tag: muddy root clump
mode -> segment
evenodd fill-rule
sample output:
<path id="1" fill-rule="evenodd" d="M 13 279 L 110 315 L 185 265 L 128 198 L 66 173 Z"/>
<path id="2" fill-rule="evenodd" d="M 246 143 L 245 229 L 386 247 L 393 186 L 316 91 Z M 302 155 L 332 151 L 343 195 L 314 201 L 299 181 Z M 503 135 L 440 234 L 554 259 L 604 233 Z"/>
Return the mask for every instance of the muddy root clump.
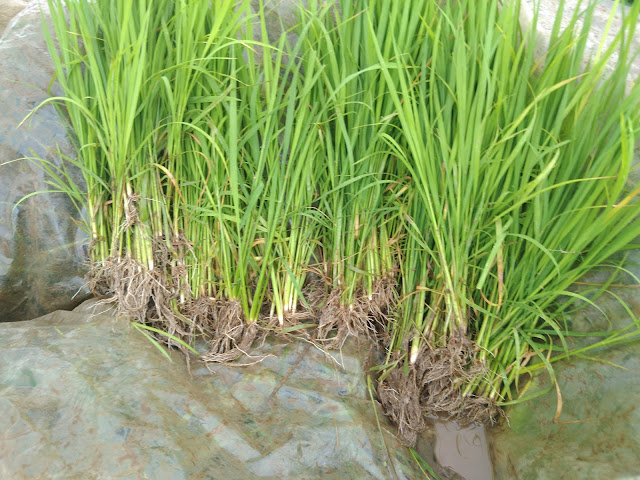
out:
<path id="1" fill-rule="evenodd" d="M 229 362 L 245 354 L 259 335 L 259 327 L 254 323 L 246 323 L 239 301 L 217 300 L 207 297 L 194 298 L 188 287 L 187 270 L 184 261 L 189 245 L 183 237 L 179 235 L 174 237 L 170 249 L 162 237 L 153 241 L 153 269 L 128 256 L 120 258 L 110 257 L 94 265 L 90 273 L 91 289 L 98 295 L 106 297 L 105 301 L 117 303 L 119 314 L 129 317 L 140 323 L 151 325 L 188 343 L 192 343 L 196 337 L 204 338 L 210 346 L 209 351 L 201 358 L 207 362 Z M 188 357 L 187 348 L 165 336 L 153 334 L 156 338 L 171 347 L 177 347 Z"/>
<path id="2" fill-rule="evenodd" d="M 139 322 L 144 323 L 148 320 L 152 310 L 163 311 L 162 305 L 174 297 L 171 286 L 165 284 L 162 278 L 162 272 L 158 269 L 150 270 L 138 261 L 129 257 L 119 258 L 110 257 L 95 265 L 90 273 L 90 278 L 92 291 L 100 296 L 107 297 L 106 301 L 118 303 L 118 313 L 132 318 Z"/>
<path id="3" fill-rule="evenodd" d="M 397 301 L 396 281 L 393 276 L 389 275 L 379 279 L 373 286 L 373 293 L 366 293 L 360 290 L 356 293 L 354 301 L 349 305 L 344 305 L 341 300 L 341 293 L 337 288 L 329 294 L 325 304 L 319 310 L 318 340 L 324 342 L 327 348 L 341 348 L 348 337 L 353 336 L 383 343 L 388 336 L 388 323 L 390 313 Z"/>
<path id="4" fill-rule="evenodd" d="M 228 363 L 244 355 L 249 356 L 248 351 L 256 340 L 262 333 L 256 322 L 246 323 L 240 303 L 236 300 L 218 300 L 211 303 L 208 314 L 206 318 L 207 324 L 205 328 L 207 340 L 210 348 L 208 352 L 200 357 L 206 362 L 221 363 Z"/>
<path id="5" fill-rule="evenodd" d="M 317 277 L 308 278 L 303 290 L 303 296 L 304 300 L 298 300 L 295 310 L 285 312 L 282 319 L 275 315 L 272 309 L 262 315 L 262 320 L 266 330 L 270 331 L 280 338 L 286 339 L 292 337 L 307 340 L 311 339 L 315 333 L 315 328 L 310 327 L 315 325 L 325 299 L 326 295 L 323 282 Z M 302 326 L 302 324 L 307 324 L 310 328 L 294 328 Z"/>
<path id="6" fill-rule="evenodd" d="M 377 341 L 382 345 L 388 345 L 391 340 L 389 330 L 389 317 L 396 306 L 398 301 L 397 284 L 396 278 L 392 273 L 377 280 L 373 288 L 374 293 L 366 297 L 366 307 L 369 311 L 373 321 L 372 324 L 374 328 Z"/>
<path id="7" fill-rule="evenodd" d="M 317 330 L 317 338 L 319 342 L 322 342 L 327 349 L 337 349 L 341 348 L 346 340 L 350 335 L 359 338 L 367 338 L 372 339 L 375 335 L 374 320 L 370 313 L 366 300 L 359 296 L 351 305 L 347 306 L 341 304 L 340 292 L 336 290 L 331 293 L 325 305 L 321 310 L 319 314 L 319 322 Z"/>
<path id="8" fill-rule="evenodd" d="M 426 429 L 425 417 L 429 414 L 456 421 L 463 425 L 493 422 L 498 414 L 499 409 L 491 399 L 462 394 L 462 389 L 472 380 L 486 374 L 486 367 L 475 359 L 475 351 L 471 342 L 467 339 L 451 339 L 446 347 L 434 348 L 423 346 L 414 364 L 409 366 L 408 373 L 404 373 L 404 363 L 400 363 L 378 386 L 378 396 L 384 411 L 398 427 L 401 438 L 409 445 L 414 445 L 420 432 Z"/>
<path id="9" fill-rule="evenodd" d="M 90 286 L 94 294 L 105 297 L 107 302 L 116 303 L 118 314 L 129 317 L 140 323 L 152 325 L 187 342 L 191 341 L 195 332 L 194 325 L 188 322 L 175 305 L 181 304 L 184 297 L 190 297 L 186 281 L 187 271 L 182 261 L 184 254 L 182 246 L 185 242 L 182 236 L 177 236 L 172 240 L 177 252 L 171 253 L 163 238 L 157 237 L 153 242 L 153 269 L 128 255 L 117 257 L 112 256 L 94 265 L 89 273 Z M 170 346 L 176 346 L 185 352 L 184 347 L 163 336 L 157 338 Z"/>

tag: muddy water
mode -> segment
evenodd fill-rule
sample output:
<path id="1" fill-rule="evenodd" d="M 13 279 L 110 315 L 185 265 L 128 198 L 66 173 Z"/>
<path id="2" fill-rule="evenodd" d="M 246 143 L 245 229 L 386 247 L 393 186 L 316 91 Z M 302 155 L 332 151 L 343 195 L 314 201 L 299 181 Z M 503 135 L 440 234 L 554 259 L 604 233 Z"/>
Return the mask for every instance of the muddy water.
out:
<path id="1" fill-rule="evenodd" d="M 434 421 L 436 439 L 435 452 L 436 459 L 442 467 L 451 469 L 466 480 L 493 480 L 492 468 L 490 460 L 486 432 L 483 426 L 472 426 L 461 428 L 454 422 Z"/>
<path id="2" fill-rule="evenodd" d="M 483 426 L 476 426 L 460 427 L 457 423 L 444 421 L 434 418 L 430 418 L 428 431 L 420 436 L 417 447 L 418 454 L 430 465 L 442 480 L 493 480 L 493 470 L 490 458 L 489 450 L 488 433 Z"/>

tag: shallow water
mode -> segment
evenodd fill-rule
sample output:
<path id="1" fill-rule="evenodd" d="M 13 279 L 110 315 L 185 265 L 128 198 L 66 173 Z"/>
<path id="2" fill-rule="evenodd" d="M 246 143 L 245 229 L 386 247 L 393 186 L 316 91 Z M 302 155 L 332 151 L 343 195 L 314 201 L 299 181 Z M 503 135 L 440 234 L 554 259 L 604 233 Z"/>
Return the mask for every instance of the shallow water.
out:
<path id="1" fill-rule="evenodd" d="M 442 467 L 451 469 L 466 480 L 492 480 L 493 476 L 489 453 L 486 431 L 484 427 L 472 425 L 467 427 L 459 427 L 456 422 L 447 422 L 436 420 L 433 426 L 436 438 L 435 451 L 436 459 Z"/>
<path id="2" fill-rule="evenodd" d="M 419 436 L 416 449 L 421 458 L 432 468 L 441 480 L 493 480 L 494 476 L 489 447 L 489 440 L 492 429 L 487 429 L 483 426 L 470 426 L 462 428 L 455 422 L 444 421 L 431 416 L 428 420 L 428 429 Z"/>

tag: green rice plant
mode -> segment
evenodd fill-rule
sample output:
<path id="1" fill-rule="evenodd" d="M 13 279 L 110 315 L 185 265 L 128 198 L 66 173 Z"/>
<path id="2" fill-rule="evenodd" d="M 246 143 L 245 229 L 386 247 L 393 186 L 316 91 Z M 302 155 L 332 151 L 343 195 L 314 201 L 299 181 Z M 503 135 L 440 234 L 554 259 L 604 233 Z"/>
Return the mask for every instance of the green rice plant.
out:
<path id="1" fill-rule="evenodd" d="M 155 205 L 146 203 L 146 191 L 139 192 L 138 182 L 152 188 L 146 176 L 148 166 L 147 151 L 150 133 L 156 129 L 155 119 L 149 118 L 147 112 L 156 112 L 157 95 L 149 86 L 158 66 L 150 55 L 149 46 L 156 43 L 157 32 L 153 25 L 154 16 L 166 9 L 166 3 L 155 3 L 156 10 L 147 2 L 66 2 L 66 8 L 61 2 L 51 1 L 49 7 L 53 24 L 53 33 L 45 27 L 45 36 L 53 59 L 56 77 L 66 96 L 49 98 L 46 102 L 56 102 L 70 120 L 78 153 L 76 165 L 80 167 L 87 187 L 84 202 L 92 239 L 91 252 L 93 263 L 107 270 L 116 264 L 118 270 L 136 272 L 154 268 L 151 225 L 139 220 L 146 217 L 157 218 L 153 212 Z M 123 300 L 136 316 L 143 316 L 147 308 L 144 295 L 140 298 L 136 293 L 149 288 L 149 281 L 143 281 L 133 288 Z M 122 279 L 118 276 L 103 277 L 101 269 L 95 269 L 94 284 L 97 290 L 113 290 Z"/>
<path id="2" fill-rule="evenodd" d="M 255 339 L 257 314 L 264 296 L 264 288 L 255 288 L 259 267 L 254 260 L 253 244 L 260 235 L 261 211 L 255 201 L 259 194 L 262 178 L 243 158 L 242 135 L 246 125 L 249 92 L 256 89 L 255 65 L 245 60 L 246 51 L 254 46 L 252 39 L 240 40 L 242 32 L 249 28 L 248 4 L 231 1 L 219 2 L 212 9 L 209 2 L 175 2 L 176 14 L 161 26 L 167 47 L 159 53 L 166 62 L 159 79 L 164 109 L 168 116 L 158 141 L 155 167 L 163 185 L 162 198 L 166 201 L 168 216 L 164 218 L 172 233 L 168 250 L 167 282 L 175 283 L 180 295 L 170 301 L 171 313 L 185 326 L 187 335 L 203 334 L 212 344 L 207 360 L 230 360 Z"/>
<path id="3" fill-rule="evenodd" d="M 523 35 L 518 24 L 520 2 L 469 1 L 433 3 L 437 14 L 422 15 L 426 32 L 416 56 L 405 55 L 397 48 L 392 59 L 377 45 L 379 61 L 396 108 L 405 144 L 386 133 L 381 133 L 408 170 L 414 190 L 407 225 L 411 236 L 403 253 L 401 320 L 393 324 L 393 337 L 379 387 L 381 401 L 409 441 L 422 426 L 422 413 L 443 414 L 484 421 L 497 415 L 497 406 L 520 401 L 517 381 L 532 361 L 546 367 L 554 381 L 551 363 L 554 353 L 571 354 L 566 313 L 578 301 L 591 305 L 599 292 L 576 292 L 569 287 L 592 269 L 610 265 L 612 255 L 629 247 L 640 232 L 638 190 L 624 192 L 640 122 L 640 86 L 634 86 L 625 98 L 625 84 L 631 57 L 629 47 L 640 8 L 634 6 L 614 42 L 582 69 L 592 9 L 576 13 L 568 29 L 560 32 L 558 16 L 543 66 L 536 63 L 532 47 L 535 32 Z M 637 334 L 637 324 L 591 347 L 614 343 Z M 619 56 L 617 69 L 606 77 L 604 67 L 616 52 Z M 578 16 L 584 16 L 584 28 L 574 33 Z M 375 39 L 375 26 L 369 25 L 370 37 Z"/>
<path id="4" fill-rule="evenodd" d="M 166 358 L 171 362 L 173 361 L 168 351 L 159 344 L 154 337 L 146 332 L 149 331 L 159 335 L 167 337 L 176 343 L 182 345 L 186 349 L 196 354 L 199 353 L 194 348 L 182 340 L 156 328 L 135 322 L 131 322 L 131 324 L 135 330 L 139 332 L 147 338 L 158 350 Z"/>
<path id="5" fill-rule="evenodd" d="M 263 327 L 288 328 L 310 314 L 311 307 L 305 298 L 306 279 L 317 243 L 318 213 L 313 204 L 317 189 L 313 173 L 321 156 L 316 155 L 320 138 L 314 120 L 322 106 L 314 103 L 308 96 L 319 75 L 312 67 L 302 71 L 299 63 L 285 61 L 297 55 L 300 46 L 291 48 L 283 35 L 275 48 L 260 44 L 264 51 L 259 69 L 255 52 L 248 50 L 246 63 L 234 75 L 235 81 L 243 82 L 232 90 L 238 94 L 226 93 L 227 108 L 217 122 L 207 115 L 208 132 L 215 125 L 215 135 L 205 134 L 205 126 L 196 136 L 199 151 L 205 153 L 204 158 L 230 159 L 228 163 L 211 167 L 212 176 L 201 172 L 201 177 L 210 179 L 205 184 L 204 196 L 208 201 L 195 216 L 213 220 L 211 227 L 213 234 L 212 259 L 222 279 L 221 295 L 232 302 L 238 301 L 249 327 L 248 338 L 255 335 L 256 322 L 263 322 Z M 224 339 L 234 339 L 240 352 L 249 344 L 230 331 L 240 331 L 240 320 L 237 316 L 215 343 L 207 360 L 230 359 Z M 207 143 L 219 145 L 214 152 L 201 149 Z M 261 20 L 262 37 L 266 38 L 265 24 Z M 217 318 L 226 315 L 219 311 L 212 316 Z M 204 89 L 210 91 L 215 86 L 209 85 Z"/>
<path id="6" fill-rule="evenodd" d="M 565 31 L 557 19 L 543 64 L 533 56 L 534 33 L 519 30 L 520 1 L 422 0 L 310 3 L 300 14 L 297 43 L 289 44 L 285 34 L 268 46 L 263 4 L 251 16 L 248 1 L 169 0 L 99 1 L 49 0 L 54 30 L 44 30 L 64 96 L 49 98 L 69 120 L 79 156 L 73 162 L 83 173 L 86 191 L 65 171 L 46 164 L 55 189 L 65 190 L 86 213 L 92 239 L 93 285 L 97 292 L 114 296 L 121 310 L 145 325 L 139 331 L 187 351 L 198 335 L 210 341 L 206 361 L 229 361 L 246 352 L 262 329 L 286 332 L 309 326 L 298 322 L 319 316 L 318 337 L 328 346 L 341 346 L 348 334 L 379 336 L 388 350 L 377 388 L 383 406 L 409 441 L 422 426 L 425 412 L 482 420 L 493 418 L 500 407 L 524 400 L 521 376 L 545 367 L 554 381 L 552 362 L 574 354 L 636 338 L 639 321 L 587 347 L 571 350 L 569 320 L 579 306 L 592 304 L 608 285 L 578 292 L 571 285 L 597 267 L 627 271 L 611 259 L 640 235 L 638 189 L 624 190 L 640 125 L 640 86 L 626 87 L 634 29 L 640 6 L 635 4 L 611 47 L 603 45 L 585 68 L 583 61 L 592 8 L 576 13 Z M 618 69 L 607 75 L 606 64 L 618 54 Z M 575 32 L 581 15 L 585 26 Z"/>
<path id="7" fill-rule="evenodd" d="M 210 237 L 207 222 L 193 216 L 205 195 L 203 171 L 201 141 L 194 132 L 203 132 L 211 139 L 211 125 L 226 131 L 222 149 L 213 141 L 213 155 L 206 159 L 225 191 L 221 194 L 229 203 L 235 215 L 246 207 L 236 178 L 239 171 L 237 138 L 243 124 L 237 114 L 242 76 L 252 78 L 243 56 L 247 45 L 238 40 L 248 25 L 248 2 L 218 1 L 214 10 L 208 1 L 120 2 L 71 1 L 64 4 L 52 0 L 49 5 L 55 32 L 45 31 L 58 78 L 66 97 L 50 98 L 47 102 L 61 102 L 73 128 L 78 151 L 78 162 L 87 183 L 86 207 L 92 235 L 93 284 L 98 292 L 116 295 L 121 312 L 131 314 L 140 321 L 161 322 L 168 332 L 192 341 L 197 329 L 190 312 L 195 297 L 205 294 L 215 297 L 222 289 L 229 299 L 236 299 L 233 289 L 240 290 L 244 313 L 249 313 L 249 269 L 233 269 L 233 252 L 224 268 L 237 272 L 233 280 L 212 270 L 213 245 L 235 247 L 240 244 Z M 244 247 L 240 253 L 247 258 L 250 247 Z M 249 265 L 240 257 L 240 266 Z"/>
<path id="8" fill-rule="evenodd" d="M 292 50 L 286 49 L 287 43 L 282 39 L 273 71 L 265 68 L 272 76 L 266 79 L 265 84 L 269 92 L 264 110 L 276 113 L 270 121 L 275 130 L 270 143 L 261 145 L 261 152 L 268 164 L 269 190 L 266 196 L 273 214 L 266 221 L 273 223 L 275 256 L 275 262 L 270 266 L 271 284 L 271 298 L 270 317 L 275 313 L 280 327 L 287 323 L 295 323 L 306 318 L 313 318 L 314 301 L 310 298 L 316 293 L 309 289 L 308 276 L 315 261 L 315 254 L 320 241 L 319 234 L 322 216 L 317 207 L 319 184 L 318 169 L 322 168 L 321 133 L 318 121 L 326 107 L 311 96 L 320 78 L 322 69 L 313 59 L 315 52 L 301 53 L 301 47 L 309 30 L 306 26 Z M 301 54 L 313 57 L 306 62 L 288 61 L 283 66 L 284 58 L 299 58 Z M 290 79 L 286 83 L 278 79 Z"/>
<path id="9" fill-rule="evenodd" d="M 393 50 L 391 39 L 396 40 L 398 49 L 416 49 L 415 39 L 422 25 L 421 19 L 411 13 L 423 9 L 424 1 L 396 2 L 391 1 L 371 2 L 362 5 L 344 1 L 330 5 L 320 12 L 308 12 L 309 18 L 315 20 L 305 48 L 316 52 L 314 61 L 323 66 L 321 80 L 312 93 L 317 103 L 328 106 L 322 122 L 323 152 L 326 159 L 321 174 L 320 210 L 326 215 L 322 244 L 323 274 L 329 285 L 329 296 L 320 313 L 320 337 L 327 339 L 336 327 L 337 335 L 326 345 L 339 347 L 348 335 L 384 333 L 384 325 L 396 297 L 397 259 L 398 242 L 402 235 L 400 217 L 402 206 L 401 197 L 405 190 L 403 168 L 395 161 L 383 139 L 382 133 L 389 132 L 395 135 L 395 108 L 387 92 L 386 83 L 377 65 L 377 55 L 369 39 L 368 24 L 373 21 L 375 33 L 386 50 Z M 387 34 L 399 22 L 407 25 L 401 37 Z M 303 68 L 314 68 L 308 62 Z"/>
<path id="10" fill-rule="evenodd" d="M 207 360 L 225 361 L 247 348 L 255 337 L 258 321 L 276 315 L 281 328 L 286 316 L 295 314 L 300 300 L 307 311 L 311 309 L 303 294 L 311 260 L 318 244 L 319 217 L 315 171 L 320 136 L 316 120 L 323 106 L 309 96 L 319 77 L 319 64 L 311 59 L 305 69 L 285 58 L 299 54 L 301 42 L 291 50 L 284 35 L 276 48 L 253 39 L 253 26 L 258 25 L 262 39 L 267 37 L 263 11 L 249 16 L 248 2 L 220 1 L 213 8 L 207 0 L 185 0 L 157 2 L 68 2 L 68 18 L 61 2 L 50 1 L 54 32 L 45 31 L 65 97 L 48 99 L 62 104 L 74 131 L 79 155 L 77 163 L 87 181 L 86 207 L 92 234 L 93 283 L 98 292 L 116 296 L 120 311 L 164 328 L 171 344 L 175 335 L 190 342 L 200 333 L 213 342 Z M 82 201 L 83 195 L 63 172 L 56 177 L 61 187 Z"/>

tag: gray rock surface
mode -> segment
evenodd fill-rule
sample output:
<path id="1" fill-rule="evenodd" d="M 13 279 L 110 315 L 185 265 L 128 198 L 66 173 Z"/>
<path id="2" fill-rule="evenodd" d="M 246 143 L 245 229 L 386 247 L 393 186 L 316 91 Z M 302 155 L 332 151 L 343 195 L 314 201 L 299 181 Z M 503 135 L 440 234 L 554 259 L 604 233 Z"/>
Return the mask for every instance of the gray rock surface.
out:
<path id="1" fill-rule="evenodd" d="M 394 429 L 368 395 L 362 360 L 367 354 L 350 345 L 332 358 L 304 342 L 268 342 L 245 361 L 247 366 L 214 366 L 212 375 L 204 365 L 191 361 L 191 376 L 181 355 L 173 352 L 171 364 L 145 337 L 124 320 L 118 320 L 92 301 L 73 312 L 55 312 L 32 321 L 0 324 L 0 479 L 33 479 L 204 479 L 246 480 L 254 478 L 281 479 L 416 479 L 422 477 L 410 454 L 393 436 Z"/>
<path id="2" fill-rule="evenodd" d="M 640 397 L 640 340 L 637 335 L 630 344 L 587 352 L 583 358 L 576 357 L 558 362 L 554 366 L 561 397 L 562 407 L 560 416 L 554 421 L 558 407 L 558 395 L 555 389 L 539 397 L 514 407 L 508 412 L 510 424 L 492 432 L 492 456 L 495 480 L 555 480 L 560 478 L 581 479 L 627 479 L 640 477 L 640 411 L 637 407 L 637 401 Z M 621 285 L 610 289 L 615 295 L 606 294 L 597 301 L 600 310 L 590 307 L 573 316 L 571 329 L 584 332 L 615 330 L 622 329 L 633 321 L 640 322 L 640 287 L 629 275 L 616 281 Z M 549 375 L 543 370 L 536 377 L 526 394 L 534 394 L 550 387 Z M 594 343 L 593 337 L 575 337 L 568 340 L 572 348 Z M 634 250 L 627 262 L 637 272 L 640 261 L 640 251 Z M 605 275 L 593 273 L 585 281 L 600 282 L 607 280 Z M 625 302 L 628 312 L 619 300 Z"/>
<path id="3" fill-rule="evenodd" d="M 495 480 L 553 480 L 561 478 L 582 479 L 627 479 L 640 477 L 640 415 L 635 406 L 640 395 L 640 345 L 637 339 L 634 343 L 621 347 L 603 349 L 591 354 L 593 359 L 575 358 L 557 363 L 555 367 L 562 400 L 562 413 L 555 424 L 554 419 L 558 406 L 558 395 L 555 389 L 540 397 L 512 408 L 509 413 L 510 425 L 492 433 L 492 455 Z M 605 296 L 599 302 L 600 307 L 607 315 L 607 319 L 593 307 L 573 317 L 572 328 L 585 332 L 621 328 L 631 322 L 631 317 L 613 296 Z M 587 53 L 595 54 L 601 41 L 608 46 L 619 29 L 622 16 L 628 7 L 621 4 L 615 14 L 608 35 L 604 35 L 614 2 L 610 0 L 587 0 L 595 4 L 592 25 L 587 43 Z M 560 0 L 524 0 L 521 20 L 524 30 L 530 26 L 535 6 L 540 5 L 540 17 L 537 30 L 538 43 L 536 47 L 539 57 L 543 58 Z M 631 285 L 614 289 L 615 294 L 627 303 L 633 316 L 640 317 L 640 291 L 633 278 L 627 277 L 620 282 Z M 534 381 L 527 395 L 549 387 L 549 376 L 543 372 Z M 637 277 L 640 272 L 640 252 L 634 251 L 626 265 Z M 640 56 L 636 56 L 627 85 L 634 85 L 640 79 Z M 578 0 L 566 0 L 562 26 L 566 27 L 570 16 L 578 4 Z M 632 45 L 633 51 L 640 52 L 640 18 Z M 640 169 L 636 168 L 628 183 L 629 187 L 640 183 Z M 606 281 L 605 275 L 594 274 L 588 279 L 597 282 Z M 640 144 L 636 149 L 635 163 L 640 162 Z M 574 345 L 594 342 L 583 338 L 582 342 L 574 341 Z M 610 63 L 609 70 L 613 69 L 616 63 Z"/>
<path id="4" fill-rule="evenodd" d="M 601 352 L 591 361 L 579 359 L 557 365 L 556 372 L 563 400 L 563 409 L 557 424 L 553 421 L 557 406 L 557 395 L 555 390 L 539 398 L 518 406 L 510 412 L 511 425 L 493 433 L 494 479 L 553 480 L 562 478 L 583 479 L 627 479 L 640 477 L 640 412 L 637 407 L 637 400 L 640 396 L 640 346 L 636 344 Z M 548 377 L 540 376 L 531 388 L 531 393 L 548 386 Z"/>
<path id="5" fill-rule="evenodd" d="M 22 320 L 35 317 L 59 308 L 72 308 L 87 296 L 83 284 L 85 253 L 82 245 L 86 243 L 85 237 L 74 221 L 78 214 L 66 195 L 59 193 L 41 193 L 20 202 L 25 196 L 38 191 L 51 190 L 45 173 L 40 166 L 25 158 L 39 156 L 60 166 L 60 159 L 56 149 L 67 155 L 74 155 L 64 126 L 54 108 L 50 106 L 41 109 L 25 124 L 18 126 L 31 111 L 50 95 L 46 91 L 54 73 L 41 31 L 39 7 L 36 1 L 15 19 L 0 40 L 0 167 L 0 322 Z M 0 7 L 9 8 L 6 4 Z"/>
<path id="6" fill-rule="evenodd" d="M 28 4 L 28 0 L 0 0 L 0 35 L 1 37 L 6 27 L 13 18 Z"/>
<path id="7" fill-rule="evenodd" d="M 393 478 L 390 465 L 407 478 L 421 478 L 409 456 L 392 438 L 393 429 L 381 415 L 382 437 L 361 378 L 356 378 L 362 367 L 353 353 L 337 357 L 349 374 L 312 348 L 300 364 L 276 394 L 272 408 L 265 401 L 297 359 L 305 345 L 267 346 L 265 352 L 276 354 L 250 367 L 217 367 L 213 377 L 201 366 L 193 366 L 193 382 L 178 355 L 170 364 L 141 334 L 110 316 L 78 311 L 71 313 L 58 312 L 35 321 L 0 325 L 0 478 L 244 478 Z M 13 207 L 24 195 L 46 188 L 44 173 L 28 161 L 12 161 L 35 153 L 56 162 L 55 148 L 73 154 L 64 127 L 52 107 L 43 108 L 28 125 L 16 126 L 45 97 L 52 70 L 40 32 L 37 1 L 2 33 L 8 18 L 22 6 L 21 0 L 0 0 L 0 233 L 0 321 L 26 319 L 60 308 L 72 308 L 82 297 L 74 296 L 82 287 L 85 238 L 72 219 L 76 212 L 64 195 L 41 194 Z M 595 360 L 577 359 L 556 366 L 564 405 L 559 424 L 553 422 L 558 400 L 555 391 L 510 410 L 511 426 L 493 434 L 494 479 L 625 478 L 640 474 L 640 419 L 634 405 L 640 394 L 640 348 L 637 344 L 598 352 Z M 289 0 L 268 0 L 265 7 L 274 32 L 296 20 Z M 574 326 L 583 330 L 613 328 L 593 310 L 574 318 Z M 543 46 L 559 1 L 539 0 L 543 13 L 538 32 Z M 612 1 L 602 0 L 597 7 L 592 47 L 598 44 Z M 627 286 L 617 292 L 627 300 L 636 319 L 640 314 L 639 289 Z M 628 315 L 611 298 L 603 306 L 613 320 L 628 321 Z M 548 386 L 548 378 L 541 374 L 528 393 Z M 632 71 L 640 74 L 640 56 Z M 392 463 L 380 439 L 384 437 Z M 640 168 L 632 181 L 640 181 Z M 521 19 L 526 29 L 527 13 Z M 423 449 L 426 458 L 434 453 Z M 526 7 L 535 0 L 523 0 Z"/>
<path id="8" fill-rule="evenodd" d="M 594 6 L 590 30 L 586 46 L 586 52 L 589 57 L 594 56 L 598 51 L 601 42 L 606 46 L 610 46 L 620 29 L 623 17 L 629 10 L 628 4 L 624 1 L 618 2 L 618 8 L 614 11 L 615 0 L 564 0 L 564 9 L 561 24 L 562 28 L 567 28 L 570 20 L 577 8 L 583 9 L 588 5 Z M 543 59 L 549 44 L 550 37 L 559 7 L 560 0 L 523 0 L 520 19 L 523 30 L 527 31 L 531 28 L 535 11 L 539 8 L 539 16 L 536 31 L 537 42 L 535 46 L 537 58 Z M 637 28 L 631 43 L 631 52 L 635 52 L 636 56 L 632 64 L 627 82 L 628 88 L 640 81 L 640 17 Z M 640 169 L 636 168 L 630 175 L 629 188 L 640 183 Z M 607 67 L 610 73 L 615 67 L 618 56 L 614 53 L 613 60 Z M 640 164 L 640 141 L 636 147 L 635 162 Z M 577 29 L 582 28 L 584 22 L 578 21 Z M 609 20 L 611 20 L 611 26 L 607 27 Z M 585 66 L 588 61 L 585 57 Z"/>
<path id="9" fill-rule="evenodd" d="M 618 3 L 618 8 L 614 10 L 615 2 L 611 0 L 563 0 L 564 4 L 563 13 L 560 24 L 562 29 L 567 29 L 576 9 L 585 10 L 588 5 L 593 7 L 593 15 L 586 43 L 586 50 L 585 67 L 588 60 L 597 54 L 602 43 L 605 49 L 611 45 L 621 28 L 623 17 L 629 10 L 629 6 L 623 1 Z M 551 34 L 558 13 L 561 0 L 523 0 L 520 19 L 523 30 L 528 31 L 531 27 L 536 9 L 539 9 L 539 14 L 536 33 L 537 38 L 536 53 L 539 59 L 543 59 L 548 48 Z M 628 81 L 629 86 L 640 79 L 640 56 L 637 56 L 632 64 Z M 631 42 L 631 52 L 640 52 L 640 19 L 638 19 L 639 26 Z M 618 55 L 614 53 L 608 65 L 609 73 L 615 69 Z M 584 24 L 583 20 L 578 20 L 575 33 L 579 34 Z"/>

